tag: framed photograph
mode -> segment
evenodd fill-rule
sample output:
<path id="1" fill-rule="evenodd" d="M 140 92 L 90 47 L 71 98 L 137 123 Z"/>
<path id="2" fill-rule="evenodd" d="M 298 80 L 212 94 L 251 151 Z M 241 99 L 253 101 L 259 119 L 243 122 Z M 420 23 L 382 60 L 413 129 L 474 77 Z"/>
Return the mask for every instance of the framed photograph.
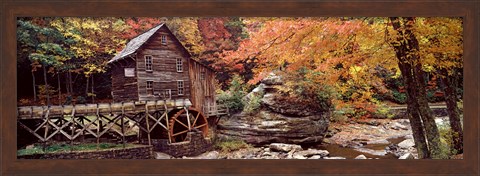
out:
<path id="1" fill-rule="evenodd" d="M 1 105 L 2 119 L 1 155 L 2 174 L 285 174 L 428 174 L 475 175 L 479 173 L 478 136 L 478 48 L 478 2 L 323 2 L 298 1 L 266 2 L 261 1 L 237 2 L 182 1 L 100 2 L 83 1 L 63 2 L 18 2 L 2 1 L 2 47 L 1 62 L 2 98 Z"/>

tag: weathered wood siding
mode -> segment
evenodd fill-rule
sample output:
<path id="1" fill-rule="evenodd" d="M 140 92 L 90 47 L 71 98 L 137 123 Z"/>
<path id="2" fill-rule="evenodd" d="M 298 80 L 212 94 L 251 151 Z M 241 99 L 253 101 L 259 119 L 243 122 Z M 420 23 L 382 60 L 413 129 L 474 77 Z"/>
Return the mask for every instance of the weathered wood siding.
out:
<path id="1" fill-rule="evenodd" d="M 190 99 L 194 107 L 206 113 L 207 108 L 212 108 L 216 107 L 215 100 L 215 73 L 203 65 L 191 59 L 189 54 L 171 32 L 164 25 L 154 34 L 132 55 L 133 58 L 125 58 L 113 64 L 112 69 L 112 94 L 115 101 L 132 101 L 161 100 L 165 98 L 178 99 Z M 135 77 L 125 77 L 124 68 L 135 68 Z M 146 63 L 145 56 L 151 56 L 152 60 L 152 71 L 146 71 Z M 183 95 L 179 95 L 177 83 L 179 80 L 183 81 Z M 177 59 L 181 59 L 183 70 L 180 72 L 177 71 Z M 147 81 L 153 81 L 152 90 L 147 90 Z M 164 97 L 163 94 L 169 90 L 171 91 L 171 96 Z M 162 36 L 166 36 L 166 44 L 162 44 Z"/>
<path id="2" fill-rule="evenodd" d="M 190 98 L 190 86 L 188 64 L 189 56 L 183 49 L 180 43 L 175 40 L 173 35 L 169 33 L 165 26 L 157 31 L 137 52 L 136 61 L 137 59 L 137 65 L 138 91 L 139 101 L 148 100 L 154 100 L 163 99 L 163 97 L 147 94 L 147 81 L 153 81 L 153 92 L 163 92 L 169 88 L 171 91 L 171 99 L 186 98 Z M 152 56 L 152 65 L 153 71 L 146 71 L 145 60 L 146 55 Z M 183 95 L 178 95 L 177 82 L 179 80 L 184 80 L 184 91 Z M 176 67 L 176 59 L 181 57 L 183 65 L 183 72 L 177 72 Z M 166 35 L 167 41 L 165 45 L 161 43 L 161 35 Z"/>
<path id="3" fill-rule="evenodd" d="M 111 65 L 111 69 L 112 89 L 112 94 L 114 102 L 120 102 L 125 101 L 138 100 L 138 93 L 137 79 L 134 75 L 134 77 L 125 77 L 124 67 L 125 68 L 136 68 L 136 64 L 134 60 L 130 58 L 126 58 L 122 60 L 115 63 Z M 135 74 L 136 76 L 137 69 L 135 69 Z"/>
<path id="4" fill-rule="evenodd" d="M 215 74 L 212 70 L 208 69 L 204 66 L 192 60 L 190 60 L 189 68 L 191 89 L 191 101 L 194 106 L 205 114 L 207 113 L 207 107 L 216 107 L 215 94 Z"/>

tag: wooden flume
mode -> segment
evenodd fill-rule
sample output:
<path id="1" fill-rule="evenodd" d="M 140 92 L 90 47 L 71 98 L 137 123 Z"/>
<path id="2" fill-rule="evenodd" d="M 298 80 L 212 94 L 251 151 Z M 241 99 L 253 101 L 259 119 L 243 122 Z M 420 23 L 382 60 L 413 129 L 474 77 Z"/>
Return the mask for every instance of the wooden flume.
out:
<path id="1" fill-rule="evenodd" d="M 188 99 L 178 99 L 176 100 L 142 101 L 132 102 L 84 104 L 57 106 L 26 106 L 18 107 L 18 125 L 25 129 L 36 137 L 42 142 L 50 141 L 55 135 L 60 135 L 71 141 L 75 140 L 81 136 L 91 135 L 96 138 L 98 144 L 100 138 L 108 134 L 115 137 L 120 140 L 125 144 L 126 140 L 125 137 L 129 135 L 136 129 L 136 134 L 143 132 L 147 134 L 148 145 L 151 145 L 151 135 L 160 135 L 152 132 L 159 127 L 164 136 L 168 136 L 168 142 L 181 142 L 184 140 L 183 136 L 189 131 L 194 130 L 198 130 L 202 132 L 204 136 L 208 135 L 208 124 L 206 119 L 210 116 L 217 116 L 227 114 L 229 111 L 221 107 L 216 107 L 204 108 L 205 113 L 194 108 Z M 31 120 L 39 121 L 36 126 L 28 125 L 25 122 Z"/>

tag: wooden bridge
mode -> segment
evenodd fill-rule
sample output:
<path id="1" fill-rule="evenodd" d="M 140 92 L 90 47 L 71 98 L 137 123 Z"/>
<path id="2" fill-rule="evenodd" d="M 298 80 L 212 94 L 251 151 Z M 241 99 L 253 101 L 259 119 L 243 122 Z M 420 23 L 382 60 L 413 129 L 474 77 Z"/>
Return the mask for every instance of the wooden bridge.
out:
<path id="1" fill-rule="evenodd" d="M 203 132 L 207 136 L 208 128 L 208 123 L 206 119 L 211 116 L 218 116 L 228 114 L 228 110 L 221 106 L 210 107 L 200 112 L 193 108 L 191 102 L 187 99 L 178 99 L 176 100 L 167 100 L 113 103 L 83 104 L 75 105 L 53 106 L 28 106 L 18 107 L 17 115 L 18 117 L 18 125 L 23 128 L 36 137 L 42 142 L 46 142 L 59 135 L 71 141 L 75 140 L 80 136 L 90 135 L 96 138 L 98 143 L 100 138 L 108 134 L 115 137 L 125 143 L 125 136 L 137 135 L 139 139 L 141 134 L 145 134 L 149 144 L 151 144 L 151 138 L 168 138 L 169 143 L 182 141 L 187 132 L 193 130 L 197 129 Z M 37 123 L 26 123 L 30 120 L 34 120 Z"/>

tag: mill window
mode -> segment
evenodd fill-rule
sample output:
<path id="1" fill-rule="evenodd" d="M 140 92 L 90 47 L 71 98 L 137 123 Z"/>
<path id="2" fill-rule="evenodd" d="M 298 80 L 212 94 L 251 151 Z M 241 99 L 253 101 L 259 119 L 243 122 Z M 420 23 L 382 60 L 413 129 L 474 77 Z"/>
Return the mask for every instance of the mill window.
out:
<path id="1" fill-rule="evenodd" d="M 177 72 L 183 72 L 183 65 L 182 58 L 177 58 L 176 61 L 176 66 Z"/>
<path id="2" fill-rule="evenodd" d="M 145 61 L 146 71 L 151 71 L 153 70 L 152 65 L 153 65 L 152 56 L 145 56 Z"/>
<path id="3" fill-rule="evenodd" d="M 167 41 L 166 35 L 162 35 L 161 38 L 161 43 L 164 45 L 166 45 Z"/>
<path id="4" fill-rule="evenodd" d="M 177 81 L 178 95 L 183 95 L 184 93 L 184 84 L 183 80 L 179 80 Z"/>
<path id="5" fill-rule="evenodd" d="M 152 95 L 153 93 L 153 81 L 148 81 L 147 80 L 146 85 L 147 94 Z"/>

